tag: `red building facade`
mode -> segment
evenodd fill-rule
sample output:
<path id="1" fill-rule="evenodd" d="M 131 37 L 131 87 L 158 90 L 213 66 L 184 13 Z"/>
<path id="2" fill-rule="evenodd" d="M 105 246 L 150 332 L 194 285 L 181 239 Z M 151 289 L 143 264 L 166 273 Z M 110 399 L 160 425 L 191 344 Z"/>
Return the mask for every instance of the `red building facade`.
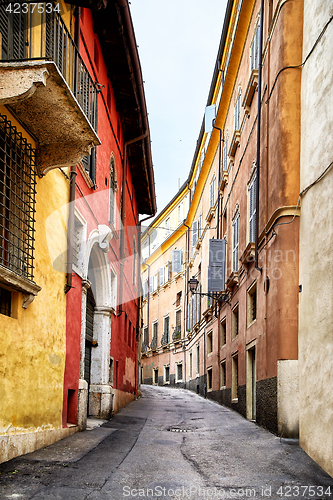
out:
<path id="1" fill-rule="evenodd" d="M 101 144 L 91 149 L 91 155 L 84 157 L 81 163 L 71 168 L 70 176 L 71 192 L 68 223 L 67 316 L 66 362 L 64 384 L 63 427 L 69 423 L 78 424 L 81 429 L 85 428 L 87 415 L 105 419 L 135 398 L 138 385 L 138 351 L 140 280 L 138 252 L 139 246 L 139 214 L 154 215 L 156 207 L 148 120 L 140 64 L 128 2 L 119 0 L 85 9 L 84 1 L 75 7 L 73 14 L 73 31 L 82 59 L 98 89 L 98 135 Z M 85 83 L 78 69 L 77 78 L 83 89 Z"/>

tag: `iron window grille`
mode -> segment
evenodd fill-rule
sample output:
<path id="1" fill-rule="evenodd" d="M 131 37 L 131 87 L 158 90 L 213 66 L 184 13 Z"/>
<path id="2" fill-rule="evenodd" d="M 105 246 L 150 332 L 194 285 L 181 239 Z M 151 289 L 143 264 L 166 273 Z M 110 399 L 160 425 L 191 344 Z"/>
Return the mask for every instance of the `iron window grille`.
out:
<path id="1" fill-rule="evenodd" d="M 0 115 L 0 264 L 6 268 L 23 277 L 33 281 L 34 260 L 35 206 L 36 185 L 35 150 L 4 115 Z"/>
<path id="2" fill-rule="evenodd" d="M 97 132 L 97 108 L 98 86 L 92 79 L 66 26 L 60 14 L 54 11 L 41 13 L 39 19 L 41 29 L 35 30 L 36 20 L 32 21 L 28 14 L 9 12 L 5 11 L 10 3 L 5 2 L 0 7 L 1 61 L 50 60 L 54 62 L 65 80 L 93 129 Z"/>

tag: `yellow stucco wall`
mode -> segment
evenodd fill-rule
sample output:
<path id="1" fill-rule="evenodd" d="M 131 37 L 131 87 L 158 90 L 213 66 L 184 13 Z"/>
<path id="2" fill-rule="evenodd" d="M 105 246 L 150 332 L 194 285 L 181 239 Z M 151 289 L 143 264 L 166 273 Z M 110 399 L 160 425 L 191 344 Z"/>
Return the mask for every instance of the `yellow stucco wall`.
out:
<path id="1" fill-rule="evenodd" d="M 64 175 L 58 170 L 53 170 L 42 178 L 37 178 L 35 241 L 35 265 L 34 280 L 42 289 L 26 310 L 22 306 L 22 293 L 12 292 L 12 318 L 0 314 L 0 375 L 1 379 L 0 392 L 0 434 L 59 428 L 62 424 L 63 385 L 66 345 L 66 297 L 64 291 L 66 275 L 53 269 L 47 246 L 45 226 L 46 218 L 60 206 L 67 203 L 69 196 L 69 184 Z M 12 124 L 18 128 L 34 147 L 34 142 L 4 107 L 0 107 L 0 112 L 7 115 Z M 60 240 L 66 238 L 66 233 L 54 227 L 54 236 Z"/>

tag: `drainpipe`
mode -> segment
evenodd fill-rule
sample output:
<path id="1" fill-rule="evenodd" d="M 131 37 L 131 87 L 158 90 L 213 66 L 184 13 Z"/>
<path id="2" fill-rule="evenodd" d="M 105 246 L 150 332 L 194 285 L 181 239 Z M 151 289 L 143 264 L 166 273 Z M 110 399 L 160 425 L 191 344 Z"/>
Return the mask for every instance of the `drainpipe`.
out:
<path id="1" fill-rule="evenodd" d="M 260 176 L 260 143 L 261 121 L 261 98 L 262 76 L 262 54 L 263 32 L 264 10 L 264 0 L 261 0 L 260 15 L 260 25 L 259 48 L 259 57 L 258 80 L 258 102 L 257 125 L 257 147 L 256 160 L 257 164 L 256 177 L 256 220 L 255 243 L 255 268 L 261 272 L 262 272 L 262 268 L 259 265 L 259 254 L 258 250 L 259 232 L 259 198 Z"/>
<path id="2" fill-rule="evenodd" d="M 69 210 L 68 220 L 67 235 L 67 275 L 65 289 L 65 295 L 72 287 L 72 277 L 73 255 L 73 246 L 74 224 L 75 195 L 75 182 L 77 173 L 76 170 L 76 166 L 71 166 L 70 175 L 70 187 Z"/>
<path id="3" fill-rule="evenodd" d="M 121 233 L 120 244 L 120 276 L 119 295 L 118 316 L 122 315 L 123 282 L 123 275 L 124 259 L 125 257 L 124 252 L 125 230 L 125 219 L 126 215 L 125 211 L 126 191 L 127 169 L 127 150 L 128 146 L 136 142 L 138 142 L 144 139 L 148 136 L 148 128 L 145 133 L 131 140 L 125 142 L 123 148 L 124 148 L 123 161 L 123 171 L 122 186 L 121 209 L 121 219 L 122 227 L 120 233 Z"/>

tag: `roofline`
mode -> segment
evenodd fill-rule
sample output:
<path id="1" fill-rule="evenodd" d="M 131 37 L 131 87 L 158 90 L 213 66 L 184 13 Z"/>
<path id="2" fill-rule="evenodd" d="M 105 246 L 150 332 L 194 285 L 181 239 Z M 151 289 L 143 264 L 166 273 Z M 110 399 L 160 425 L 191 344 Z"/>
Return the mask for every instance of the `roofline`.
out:
<path id="1" fill-rule="evenodd" d="M 146 162 L 148 182 L 150 191 L 151 211 L 148 215 L 155 215 L 157 210 L 154 173 L 153 168 L 150 133 L 147 108 L 144 90 L 143 78 L 134 30 L 132 19 L 128 2 L 128 0 L 117 0 L 117 4 L 122 10 L 122 18 L 128 37 L 129 45 L 137 89 L 140 105 L 140 112 L 143 123 L 143 132 L 148 134 L 144 140 L 145 144 Z"/>

